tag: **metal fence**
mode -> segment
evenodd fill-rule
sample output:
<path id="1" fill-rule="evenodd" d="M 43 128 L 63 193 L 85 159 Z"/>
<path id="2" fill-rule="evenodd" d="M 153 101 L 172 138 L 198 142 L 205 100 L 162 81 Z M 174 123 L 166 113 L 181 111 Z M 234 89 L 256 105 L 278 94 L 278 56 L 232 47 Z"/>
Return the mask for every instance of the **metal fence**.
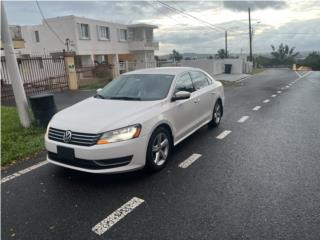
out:
<path id="1" fill-rule="evenodd" d="M 48 92 L 61 91 L 68 88 L 68 80 L 65 65 L 65 61 L 63 56 L 31 56 L 27 55 L 27 56 L 17 58 L 17 60 L 25 91 L 28 96 L 39 93 Z M 8 73 L 5 57 L 1 57 L 1 100 L 9 100 L 14 98 L 11 82 Z"/>

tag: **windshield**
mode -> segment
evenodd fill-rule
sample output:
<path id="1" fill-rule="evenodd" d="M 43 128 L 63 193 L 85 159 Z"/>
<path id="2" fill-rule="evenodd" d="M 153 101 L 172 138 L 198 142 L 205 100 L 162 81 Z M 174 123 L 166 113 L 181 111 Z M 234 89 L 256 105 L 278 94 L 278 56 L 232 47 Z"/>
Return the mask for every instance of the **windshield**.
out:
<path id="1" fill-rule="evenodd" d="M 105 99 L 132 100 L 140 101 L 157 100 L 164 99 L 167 95 L 174 77 L 174 75 L 154 74 L 132 74 L 128 75 L 122 75 L 115 79 L 105 86 L 102 90 L 97 93 L 97 97 Z"/>

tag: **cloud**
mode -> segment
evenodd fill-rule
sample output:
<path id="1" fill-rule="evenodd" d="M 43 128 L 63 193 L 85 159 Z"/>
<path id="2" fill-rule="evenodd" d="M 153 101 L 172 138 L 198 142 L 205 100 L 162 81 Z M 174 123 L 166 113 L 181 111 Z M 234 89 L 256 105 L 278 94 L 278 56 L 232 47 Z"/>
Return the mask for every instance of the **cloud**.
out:
<path id="1" fill-rule="evenodd" d="M 255 34 L 253 43 L 255 52 L 270 52 L 270 44 L 278 45 L 282 42 L 296 47 L 298 51 L 311 50 L 320 50 L 320 34 L 297 34 L 305 32 L 316 32 L 320 23 L 320 5 L 306 1 L 293 2 L 275 1 L 204 1 L 199 2 L 165 1 L 169 5 L 187 12 L 220 28 L 229 29 L 228 40 L 229 50 L 233 52 L 248 51 L 248 19 L 247 8 L 252 7 L 252 21 Z M 104 1 L 92 2 L 74 1 L 52 2 L 38 1 L 46 17 L 52 17 L 68 15 L 75 15 L 90 18 L 123 23 L 144 22 L 158 25 L 160 27 L 155 30 L 155 39 L 160 42 L 160 51 L 156 54 L 164 54 L 176 49 L 181 52 L 215 53 L 220 48 L 224 48 L 224 31 L 211 29 L 203 23 L 189 17 L 183 16 L 154 1 Z M 34 1 L 20 2 L 13 2 L 7 1 L 5 3 L 10 24 L 28 25 L 41 23 L 41 16 Z M 287 32 L 296 34 L 283 34 Z"/>
<path id="2" fill-rule="evenodd" d="M 277 9 L 285 8 L 287 5 L 287 3 L 283 1 L 224 1 L 223 4 L 224 7 L 231 10 L 236 11 L 248 11 L 248 8 L 252 9 L 250 10 L 264 9 L 268 8 Z"/>

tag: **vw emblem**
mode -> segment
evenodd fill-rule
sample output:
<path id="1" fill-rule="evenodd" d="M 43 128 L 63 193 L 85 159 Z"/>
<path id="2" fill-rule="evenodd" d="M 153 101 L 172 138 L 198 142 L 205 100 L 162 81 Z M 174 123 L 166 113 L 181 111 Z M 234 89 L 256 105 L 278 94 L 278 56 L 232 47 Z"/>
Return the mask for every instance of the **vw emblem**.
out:
<path id="1" fill-rule="evenodd" d="M 72 132 L 69 130 L 65 131 L 65 132 L 63 136 L 63 140 L 65 143 L 69 143 L 71 140 L 72 136 Z"/>

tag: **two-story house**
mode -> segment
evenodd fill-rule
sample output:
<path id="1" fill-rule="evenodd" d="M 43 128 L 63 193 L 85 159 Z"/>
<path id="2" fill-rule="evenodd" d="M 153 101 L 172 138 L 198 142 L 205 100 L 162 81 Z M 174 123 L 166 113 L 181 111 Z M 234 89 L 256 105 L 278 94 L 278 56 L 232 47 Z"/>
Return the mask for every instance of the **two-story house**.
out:
<path id="1" fill-rule="evenodd" d="M 127 25 L 79 17 L 71 15 L 46 19 L 42 24 L 31 26 L 22 26 L 21 29 L 25 44 L 25 48 L 20 50 L 20 54 L 50 54 L 52 55 L 61 53 L 63 49 L 67 50 L 74 51 L 76 55 L 76 64 L 81 66 L 92 65 L 95 63 L 108 63 L 112 64 L 124 62 L 125 61 L 134 62 L 137 68 L 141 68 L 155 66 L 154 51 L 160 48 L 158 42 L 154 42 L 153 31 L 157 26 L 142 23 L 138 24 Z"/>

